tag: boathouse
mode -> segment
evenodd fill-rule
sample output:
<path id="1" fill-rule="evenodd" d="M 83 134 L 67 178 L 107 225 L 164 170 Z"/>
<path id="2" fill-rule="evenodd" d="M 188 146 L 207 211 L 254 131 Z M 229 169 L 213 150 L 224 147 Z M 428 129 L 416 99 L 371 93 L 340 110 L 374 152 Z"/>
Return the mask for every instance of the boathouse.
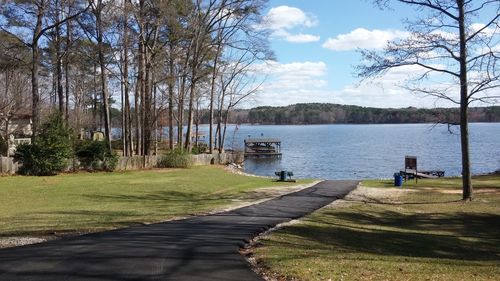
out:
<path id="1" fill-rule="evenodd" d="M 282 155 L 281 150 L 281 142 L 279 139 L 271 138 L 249 138 L 244 140 L 245 148 L 244 153 L 245 157 L 250 156 L 278 156 L 278 157 Z"/>

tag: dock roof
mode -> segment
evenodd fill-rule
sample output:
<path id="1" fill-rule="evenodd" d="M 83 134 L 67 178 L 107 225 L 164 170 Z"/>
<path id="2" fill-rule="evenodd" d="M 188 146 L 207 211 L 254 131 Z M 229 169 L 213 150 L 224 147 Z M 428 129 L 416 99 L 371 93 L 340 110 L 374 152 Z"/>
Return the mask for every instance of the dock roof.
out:
<path id="1" fill-rule="evenodd" d="M 281 140 L 280 140 L 276 138 L 247 138 L 249 139 L 245 139 L 245 143 L 281 143 Z"/>

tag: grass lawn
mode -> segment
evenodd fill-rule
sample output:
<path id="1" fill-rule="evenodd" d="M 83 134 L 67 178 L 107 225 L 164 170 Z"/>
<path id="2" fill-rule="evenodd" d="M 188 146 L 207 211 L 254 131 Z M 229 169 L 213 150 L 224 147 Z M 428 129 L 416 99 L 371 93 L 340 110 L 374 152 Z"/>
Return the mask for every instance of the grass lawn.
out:
<path id="1" fill-rule="evenodd" d="M 250 177 L 230 173 L 219 167 L 202 166 L 189 169 L 140 171 L 105 173 L 89 173 L 67 174 L 49 177 L 32 177 L 22 176 L 0 177 L 0 236 L 39 235 L 66 232 L 80 232 L 95 231 L 127 226 L 135 224 L 156 222 L 217 209 L 233 204 L 238 200 L 259 200 L 263 195 L 254 191 L 262 187 L 287 186 L 291 183 L 278 183 L 266 178 Z"/>
<path id="2" fill-rule="evenodd" d="M 289 225 L 259 240 L 252 251 L 260 267 L 278 279 L 289 280 L 500 280 L 500 176 L 483 176 L 474 179 L 475 200 L 465 203 L 461 201 L 461 179 L 420 180 L 416 186 L 413 181 L 404 186 L 403 190 L 392 187 L 392 181 L 366 181 L 344 201 L 333 204 L 314 213 L 297 223 Z"/>

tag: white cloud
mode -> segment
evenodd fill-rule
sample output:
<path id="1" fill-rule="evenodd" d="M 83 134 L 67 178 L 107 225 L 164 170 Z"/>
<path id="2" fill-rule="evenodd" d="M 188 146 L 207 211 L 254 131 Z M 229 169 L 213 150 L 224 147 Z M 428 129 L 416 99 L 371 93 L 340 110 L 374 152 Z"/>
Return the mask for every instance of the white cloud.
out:
<path id="1" fill-rule="evenodd" d="M 320 40 L 320 36 L 313 35 L 309 34 L 305 34 L 301 33 L 297 34 L 292 34 L 285 30 L 277 30 L 273 32 L 272 36 L 275 37 L 283 39 L 289 42 L 298 43 L 316 42 Z"/>
<path id="2" fill-rule="evenodd" d="M 346 85 L 338 94 L 349 103 L 363 106 L 378 107 L 389 107 L 398 108 L 411 106 L 418 107 L 433 107 L 440 106 L 447 107 L 456 105 L 448 101 L 440 99 L 419 93 L 413 93 L 403 87 L 407 81 L 425 73 L 425 69 L 419 66 L 404 66 L 389 70 L 385 75 L 363 82 L 358 85 Z M 419 85 L 431 89 L 437 89 L 449 93 L 450 97 L 454 98 L 458 97 L 457 83 L 448 83 L 443 80 L 441 75 L 436 75 L 431 77 L 432 79 L 427 82 L 420 82 Z M 440 67 L 438 64 L 434 66 Z"/>
<path id="3" fill-rule="evenodd" d="M 288 35 L 286 38 L 286 40 L 290 42 L 301 43 L 312 42 L 316 42 L 320 40 L 320 36 L 313 35 L 309 34 L 305 34 L 299 33 L 301 34 L 292 35 Z"/>
<path id="4" fill-rule="evenodd" d="M 327 73 L 327 68 L 325 62 L 303 62 L 281 63 L 272 61 L 253 66 L 253 70 L 257 73 L 268 76 L 268 78 L 262 87 L 255 104 L 248 105 L 249 107 L 257 105 L 262 105 L 266 104 L 275 105 L 283 105 L 300 102 L 305 102 L 318 99 L 315 93 L 320 93 L 328 84 L 324 77 Z"/>
<path id="5" fill-rule="evenodd" d="M 281 79 L 285 77 L 302 77 L 307 78 L 324 76 L 327 72 L 327 68 L 325 63 L 321 61 L 319 62 L 296 62 L 284 64 L 274 61 L 268 61 L 264 63 L 253 66 L 254 71 L 261 74 L 272 75 L 277 79 Z"/>
<path id="6" fill-rule="evenodd" d="M 488 36 L 490 36 L 494 34 L 496 30 L 490 27 L 485 28 L 486 25 L 481 23 L 475 23 L 470 25 L 470 29 L 472 32 L 476 32 L 482 29 L 481 34 Z"/>
<path id="7" fill-rule="evenodd" d="M 492 53 L 496 55 L 497 57 L 500 53 L 500 44 L 490 47 L 487 47 L 485 46 L 481 48 L 475 50 L 474 54 L 477 55 L 485 54 L 490 53 Z"/>
<path id="8" fill-rule="evenodd" d="M 311 27 L 317 25 L 317 20 L 312 16 L 307 14 L 298 8 L 286 6 L 280 6 L 271 8 L 267 15 L 265 16 L 264 23 L 267 28 L 274 30 L 291 29 L 298 26 Z"/>
<path id="9" fill-rule="evenodd" d="M 322 46 L 325 48 L 336 51 L 345 51 L 354 50 L 358 48 L 369 49 L 377 50 L 382 49 L 386 46 L 389 41 L 394 40 L 406 37 L 410 34 L 408 32 L 397 30 L 369 30 L 362 28 L 358 28 L 346 34 L 341 34 L 333 38 L 329 38 Z"/>
<path id="10" fill-rule="evenodd" d="M 272 32 L 272 36 L 289 42 L 298 43 L 316 42 L 320 40 L 320 36 L 309 34 L 305 34 L 301 33 L 295 34 L 291 32 L 293 29 L 302 28 L 309 28 L 317 25 L 318 23 L 317 19 L 312 15 L 306 13 L 299 9 L 300 8 L 285 6 L 279 6 L 270 9 L 270 10 L 264 18 L 264 20 L 260 27 L 271 30 Z"/>
<path id="11" fill-rule="evenodd" d="M 325 62 L 296 62 L 285 64 L 271 61 L 264 64 L 254 65 L 254 71 L 265 75 L 269 77 L 262 87 L 260 92 L 254 99 L 252 103 L 247 103 L 244 107 L 251 107 L 261 105 L 283 106 L 291 104 L 316 102 L 329 103 L 347 104 L 371 107 L 380 107 L 384 108 L 391 107 L 398 108 L 411 106 L 418 107 L 453 106 L 455 105 L 435 98 L 412 93 L 401 87 L 402 82 L 418 74 L 422 74 L 425 70 L 417 66 L 409 66 L 393 69 L 383 76 L 358 85 L 354 83 L 335 90 L 330 88 L 327 79 L 328 70 Z M 436 81 L 430 81 L 429 86 L 439 86 L 443 89 L 449 88 L 450 93 L 458 93 L 455 84 L 443 83 L 437 76 Z"/>

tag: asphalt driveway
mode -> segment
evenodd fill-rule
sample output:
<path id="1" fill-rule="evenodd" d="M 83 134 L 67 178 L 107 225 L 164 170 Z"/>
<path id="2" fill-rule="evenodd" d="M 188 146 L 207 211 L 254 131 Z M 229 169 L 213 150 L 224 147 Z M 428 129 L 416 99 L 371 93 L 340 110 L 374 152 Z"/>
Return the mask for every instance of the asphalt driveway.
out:
<path id="1" fill-rule="evenodd" d="M 280 223 L 301 217 L 344 196 L 356 187 L 357 181 L 323 181 L 309 188 L 258 204 L 223 213 L 143 226 L 133 227 L 52 241 L 44 243 L 0 250 L 0 280 L 225 280 L 262 280 L 259 276 L 253 272 L 238 251 L 245 243 L 260 233 Z"/>

